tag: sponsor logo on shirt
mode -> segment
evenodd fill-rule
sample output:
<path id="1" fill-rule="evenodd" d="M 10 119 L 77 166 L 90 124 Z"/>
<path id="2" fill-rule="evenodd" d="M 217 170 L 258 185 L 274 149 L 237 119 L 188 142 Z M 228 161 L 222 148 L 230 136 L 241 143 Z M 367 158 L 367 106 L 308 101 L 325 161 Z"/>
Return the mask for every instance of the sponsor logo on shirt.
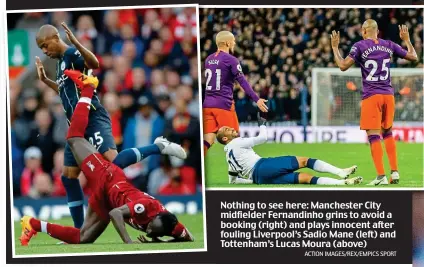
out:
<path id="1" fill-rule="evenodd" d="M 88 161 L 86 165 L 90 168 L 90 170 L 93 172 L 95 168 L 95 167 L 91 162 L 90 160 L 89 163 Z"/>

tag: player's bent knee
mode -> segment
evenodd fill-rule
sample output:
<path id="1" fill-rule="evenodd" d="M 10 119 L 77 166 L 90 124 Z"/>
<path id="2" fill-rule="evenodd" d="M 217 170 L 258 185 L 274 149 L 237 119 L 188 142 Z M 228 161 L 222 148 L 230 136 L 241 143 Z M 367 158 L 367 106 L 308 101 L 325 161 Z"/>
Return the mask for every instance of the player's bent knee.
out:
<path id="1" fill-rule="evenodd" d="M 305 157 L 296 157 L 297 160 L 299 165 L 299 168 L 303 168 L 307 166 L 307 163 L 309 158 Z"/>
<path id="2" fill-rule="evenodd" d="M 116 157 L 118 154 L 117 150 L 115 149 L 110 149 L 104 153 L 103 152 L 103 156 L 110 162 L 114 162 L 113 161 Z"/>
<path id="3" fill-rule="evenodd" d="M 310 174 L 306 173 L 299 173 L 298 180 L 299 184 L 310 184 L 312 179 L 314 176 Z"/>

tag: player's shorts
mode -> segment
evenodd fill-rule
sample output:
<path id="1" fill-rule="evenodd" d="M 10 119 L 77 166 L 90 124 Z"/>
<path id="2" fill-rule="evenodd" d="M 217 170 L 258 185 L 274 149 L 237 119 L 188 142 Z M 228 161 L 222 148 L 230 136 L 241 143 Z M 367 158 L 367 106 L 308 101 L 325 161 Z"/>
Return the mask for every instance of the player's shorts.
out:
<path id="1" fill-rule="evenodd" d="M 105 221 L 109 221 L 109 211 L 112 209 L 109 202 L 109 196 L 108 192 L 113 185 L 121 183 L 126 183 L 126 177 L 123 171 L 117 166 L 104 159 L 98 152 L 85 158 L 81 164 L 81 169 L 87 179 L 87 184 L 91 190 L 91 194 L 88 203 L 90 208 Z"/>
<path id="2" fill-rule="evenodd" d="M 116 145 L 112 133 L 111 122 L 109 116 L 102 114 L 103 115 L 91 116 L 84 136 L 86 140 L 88 140 L 102 155 L 106 152 L 111 149 L 116 151 Z M 64 152 L 64 166 L 71 167 L 77 167 L 78 165 L 73 155 L 69 145 L 66 144 Z"/>
<path id="3" fill-rule="evenodd" d="M 360 130 L 373 130 L 388 129 L 392 127 L 394 119 L 395 109 L 395 104 L 394 95 L 389 95 L 377 94 L 364 99 L 361 103 L 361 107 Z"/>
<path id="4" fill-rule="evenodd" d="M 252 176 L 253 183 L 258 184 L 299 184 L 299 173 L 293 172 L 299 169 L 299 165 L 296 156 L 283 156 L 281 157 L 267 158 L 263 158 L 258 161 L 255 165 L 254 170 Z"/>
<path id="5" fill-rule="evenodd" d="M 203 108 L 203 130 L 204 134 L 211 133 L 216 133 L 221 127 L 225 126 L 233 128 L 238 132 L 239 130 L 239 124 L 234 104 L 232 103 L 231 110 L 226 110 L 218 108 Z"/>

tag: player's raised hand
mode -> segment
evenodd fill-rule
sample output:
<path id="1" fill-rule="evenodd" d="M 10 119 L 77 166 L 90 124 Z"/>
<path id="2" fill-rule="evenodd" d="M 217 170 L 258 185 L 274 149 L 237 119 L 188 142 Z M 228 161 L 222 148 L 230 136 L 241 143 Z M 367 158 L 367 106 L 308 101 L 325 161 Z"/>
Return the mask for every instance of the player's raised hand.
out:
<path id="1" fill-rule="evenodd" d="M 34 58 L 36 59 L 35 62 L 37 70 L 37 72 L 38 76 L 41 81 L 45 81 L 47 78 L 44 67 L 39 57 L 37 56 Z"/>
<path id="2" fill-rule="evenodd" d="M 338 48 L 340 40 L 340 35 L 339 31 L 335 32 L 337 31 L 333 30 L 331 36 L 331 44 L 332 48 Z"/>
<path id="3" fill-rule="evenodd" d="M 266 104 L 266 102 L 269 100 L 262 99 L 262 98 L 258 100 L 257 103 L 259 109 L 263 112 L 268 112 L 268 108 Z"/>
<path id="4" fill-rule="evenodd" d="M 402 40 L 407 42 L 410 41 L 409 31 L 407 26 L 405 25 L 398 25 L 399 29 L 399 35 Z"/>
<path id="5" fill-rule="evenodd" d="M 68 40 L 73 44 L 77 43 L 78 41 L 77 39 L 73 33 L 70 29 L 65 22 L 62 22 L 61 24 L 65 31 L 67 36 Z"/>
<path id="6" fill-rule="evenodd" d="M 266 119 L 267 115 L 268 114 L 264 113 L 258 112 L 258 126 L 260 126 L 265 125 L 266 127 L 267 117 Z"/>

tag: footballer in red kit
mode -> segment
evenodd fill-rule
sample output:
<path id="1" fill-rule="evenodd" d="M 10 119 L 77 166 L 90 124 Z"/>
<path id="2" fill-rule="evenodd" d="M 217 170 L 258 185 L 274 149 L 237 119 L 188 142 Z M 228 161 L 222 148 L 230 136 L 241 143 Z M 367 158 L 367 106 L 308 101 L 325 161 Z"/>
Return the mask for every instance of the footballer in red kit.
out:
<path id="1" fill-rule="evenodd" d="M 174 237 L 166 242 L 181 242 L 194 241 L 193 235 L 178 221 L 176 216 L 167 210 L 160 201 L 136 188 L 128 181 L 123 168 L 140 161 L 150 155 L 155 154 L 163 154 L 177 157 L 183 159 L 187 157 L 185 150 L 180 145 L 170 142 L 162 137 L 158 137 L 152 145 L 140 148 L 134 148 L 121 151 L 113 162 L 106 161 L 99 152 L 83 137 L 88 123 L 88 115 L 90 111 L 91 99 L 98 84 L 97 78 L 85 75 L 78 71 L 71 71 L 66 70 L 65 74 L 81 89 L 81 96 L 73 114 L 67 137 L 67 141 L 78 164 L 85 175 L 92 192 L 88 202 L 88 208 L 84 223 L 81 229 L 49 223 L 26 215 L 21 219 L 22 231 L 20 240 L 22 245 L 27 246 L 31 238 L 39 232 L 44 232 L 57 239 L 70 244 L 93 243 L 103 232 L 111 221 L 124 243 L 134 243 L 165 242 L 159 238 L 165 236 Z M 138 230 L 145 232 L 151 241 L 141 234 L 134 242 L 125 228 L 125 223 Z"/>

